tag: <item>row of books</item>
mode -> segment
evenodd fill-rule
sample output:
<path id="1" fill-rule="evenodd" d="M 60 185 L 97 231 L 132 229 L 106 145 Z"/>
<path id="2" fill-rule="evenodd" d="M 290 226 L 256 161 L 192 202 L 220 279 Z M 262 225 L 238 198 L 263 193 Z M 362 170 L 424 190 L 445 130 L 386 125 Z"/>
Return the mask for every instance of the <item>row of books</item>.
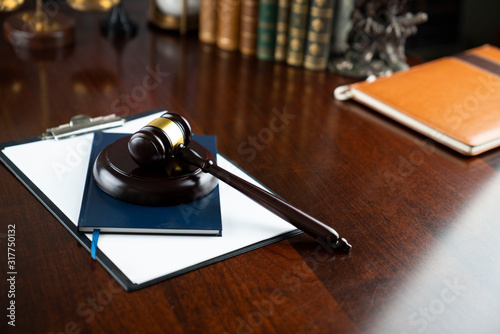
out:
<path id="1" fill-rule="evenodd" d="M 327 67 L 330 49 L 335 0 L 200 0 L 199 40 L 205 43 L 214 43 L 223 50 L 232 51 L 238 50 L 242 53 L 248 55 L 255 55 L 260 59 L 265 60 L 284 61 L 291 66 L 303 66 L 308 69 L 315 70 L 323 70 Z"/>

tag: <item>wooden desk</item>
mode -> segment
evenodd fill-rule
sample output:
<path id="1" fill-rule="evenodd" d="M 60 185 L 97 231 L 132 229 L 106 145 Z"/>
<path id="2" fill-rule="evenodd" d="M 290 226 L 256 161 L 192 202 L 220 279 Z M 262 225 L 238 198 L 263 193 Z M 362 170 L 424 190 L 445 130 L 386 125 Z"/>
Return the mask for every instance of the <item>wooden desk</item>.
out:
<path id="1" fill-rule="evenodd" d="M 104 269 L 75 240 L 6 168 L 0 168 L 0 241 L 2 328 L 19 333 L 260 333 L 498 333 L 500 329 L 500 204 L 500 158 L 498 150 L 477 158 L 465 158 L 352 102 L 339 103 L 332 98 L 333 88 L 351 81 L 327 72 L 313 72 L 217 50 L 214 46 L 198 44 L 196 34 L 183 37 L 151 28 L 146 24 L 147 6 L 139 1 L 126 3 L 132 17 L 139 23 L 139 34 L 119 48 L 98 33 L 99 14 L 74 12 L 60 4 L 60 9 L 76 18 L 76 45 L 66 50 L 34 56 L 15 53 L 5 41 L 0 41 L 0 142 L 39 135 L 47 128 L 68 122 L 74 114 L 103 115 L 115 112 L 123 116 L 159 107 L 185 115 L 198 133 L 218 135 L 219 151 L 289 202 L 333 227 L 354 246 L 349 255 L 330 254 L 304 234 L 131 293 L 124 292 Z M 16 331 L 7 324 L 7 225 L 16 225 Z"/>

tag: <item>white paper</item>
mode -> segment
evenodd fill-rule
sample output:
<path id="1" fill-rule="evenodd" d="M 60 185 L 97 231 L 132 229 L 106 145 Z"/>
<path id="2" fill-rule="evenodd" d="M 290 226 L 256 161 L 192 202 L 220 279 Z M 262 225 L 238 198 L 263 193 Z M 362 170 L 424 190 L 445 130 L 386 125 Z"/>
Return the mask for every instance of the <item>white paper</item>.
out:
<path id="1" fill-rule="evenodd" d="M 219 182 L 221 200 L 222 222 L 223 229 L 222 237 L 191 236 L 146 235 L 100 234 L 98 247 L 133 283 L 140 284 L 197 264 L 296 229 L 296 228 L 254 202 L 224 183 Z M 93 139 L 93 133 L 63 140 L 47 140 L 7 147 L 2 152 L 73 222 L 77 226 Z M 109 132 L 132 133 L 163 113 L 163 112 L 125 123 L 124 126 L 107 131 Z M 256 185 L 257 183 L 227 160 L 218 155 L 217 160 L 220 166 Z M 86 235 L 91 240 L 91 233 Z M 42 222 L 31 222 L 38 225 Z"/>

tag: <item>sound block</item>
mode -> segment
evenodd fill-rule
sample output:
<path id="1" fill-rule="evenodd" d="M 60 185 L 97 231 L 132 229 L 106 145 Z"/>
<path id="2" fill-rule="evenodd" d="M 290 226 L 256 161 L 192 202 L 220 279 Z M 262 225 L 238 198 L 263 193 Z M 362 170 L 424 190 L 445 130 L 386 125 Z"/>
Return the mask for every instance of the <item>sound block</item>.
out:
<path id="1" fill-rule="evenodd" d="M 99 188 L 109 195 L 120 200 L 135 204 L 149 206 L 163 206 L 176 205 L 195 201 L 209 194 L 218 185 L 218 179 L 194 166 L 187 164 L 175 156 L 168 160 L 165 165 L 151 169 L 141 168 L 131 157 L 128 150 L 128 142 L 131 135 L 120 138 L 108 146 L 98 155 L 93 167 L 93 177 Z M 191 141 L 189 147 L 205 159 L 216 160 L 207 149 L 195 141 Z"/>

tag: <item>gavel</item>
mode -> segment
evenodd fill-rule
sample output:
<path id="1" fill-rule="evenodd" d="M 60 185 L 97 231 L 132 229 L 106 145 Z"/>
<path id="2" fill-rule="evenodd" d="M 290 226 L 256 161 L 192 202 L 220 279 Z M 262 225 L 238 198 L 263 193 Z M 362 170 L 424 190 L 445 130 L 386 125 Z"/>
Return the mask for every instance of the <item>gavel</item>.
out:
<path id="1" fill-rule="evenodd" d="M 181 159 L 187 163 L 201 169 L 204 173 L 208 173 L 229 185 L 286 221 L 314 238 L 319 239 L 330 247 L 341 252 L 348 252 L 352 246 L 332 228 L 292 206 L 277 196 L 265 190 L 250 183 L 218 166 L 214 160 L 203 158 L 188 146 L 192 137 L 191 126 L 182 116 L 172 113 L 166 113 L 155 119 L 131 136 L 128 143 L 128 150 L 133 160 L 143 168 L 152 168 L 163 164 L 174 156 Z"/>

